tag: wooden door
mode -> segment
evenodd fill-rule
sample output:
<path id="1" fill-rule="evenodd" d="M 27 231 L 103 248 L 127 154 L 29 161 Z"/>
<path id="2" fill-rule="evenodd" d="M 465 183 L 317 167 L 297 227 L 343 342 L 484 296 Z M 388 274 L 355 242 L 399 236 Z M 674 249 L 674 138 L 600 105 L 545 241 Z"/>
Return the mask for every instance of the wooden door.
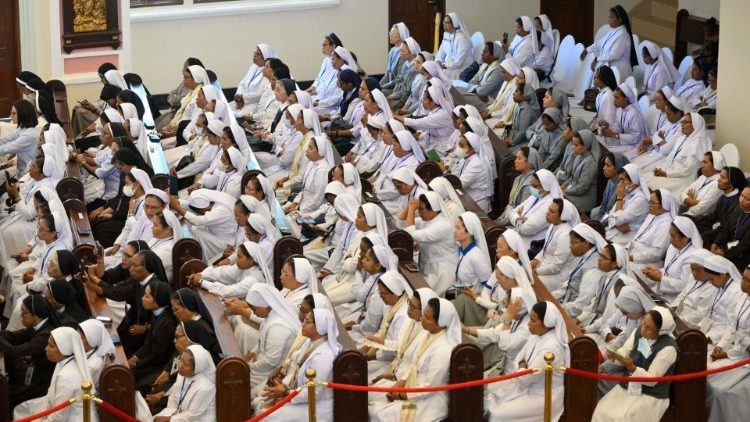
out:
<path id="1" fill-rule="evenodd" d="M 19 96 L 19 92 L 16 85 L 15 78 L 20 69 L 20 60 L 18 6 L 18 0 L 0 0 L 0 44 L 0 117 L 6 117 L 10 115 L 10 111 L 12 104 Z"/>
<path id="2" fill-rule="evenodd" d="M 593 25 L 594 19 L 594 0 L 541 0 L 540 13 L 548 16 L 554 28 L 558 29 L 560 32 L 561 39 L 570 34 L 575 38 L 576 43 L 580 43 L 587 45 L 592 44 L 594 31 Z"/>
<path id="3" fill-rule="evenodd" d="M 389 0 L 389 30 L 393 24 L 400 22 L 404 22 L 409 29 L 410 34 L 419 44 L 423 50 L 432 51 L 434 46 L 435 18 L 436 11 L 433 4 L 437 4 L 443 17 L 445 10 L 445 0 Z M 387 41 L 387 33 L 383 33 L 383 39 Z M 442 27 L 439 31 L 439 36 L 442 36 Z"/>

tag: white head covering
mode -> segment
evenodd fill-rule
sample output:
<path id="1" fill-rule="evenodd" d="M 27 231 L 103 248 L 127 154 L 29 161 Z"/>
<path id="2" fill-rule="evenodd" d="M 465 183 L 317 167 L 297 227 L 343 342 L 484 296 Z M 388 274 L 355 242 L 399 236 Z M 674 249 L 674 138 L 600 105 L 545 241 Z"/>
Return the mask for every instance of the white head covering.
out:
<path id="1" fill-rule="evenodd" d="M 631 181 L 636 184 L 644 195 L 647 200 L 651 196 L 647 185 L 645 181 L 641 182 L 640 168 L 637 164 L 633 163 L 629 163 L 623 166 L 623 167 Z"/>
<path id="2" fill-rule="evenodd" d="M 441 87 L 437 86 L 436 84 L 432 84 L 427 90 L 427 91 L 434 102 L 440 107 L 447 112 L 450 112 L 454 106 L 452 98 L 446 95 L 446 90 Z"/>
<path id="3" fill-rule="evenodd" d="M 291 106 L 287 107 L 286 111 L 292 117 L 295 122 L 300 112 L 306 108 L 310 107 L 306 107 L 300 103 L 290 105 Z"/>
<path id="4" fill-rule="evenodd" d="M 559 309 L 553 302 L 546 302 L 547 304 L 543 323 L 545 327 L 554 329 L 555 336 L 559 344 L 561 345 L 565 352 L 565 357 L 564 361 L 566 366 L 570 366 L 570 352 L 568 343 L 569 339 L 565 322 Z"/>
<path id="5" fill-rule="evenodd" d="M 424 195 L 433 211 L 440 211 L 436 218 L 442 218 L 452 226 L 454 222 L 448 213 L 444 212 L 447 207 L 444 204 L 440 195 L 435 192 L 431 191 L 426 191 L 421 195 Z"/>
<path id="6" fill-rule="evenodd" d="M 395 119 L 391 118 L 391 119 L 387 121 L 387 123 L 389 127 L 394 134 L 400 131 L 406 130 L 406 129 L 402 123 Z"/>
<path id="7" fill-rule="evenodd" d="M 352 186 L 355 191 L 357 195 L 361 195 L 361 182 L 359 172 L 355 166 L 350 163 L 343 163 L 342 166 L 342 170 L 344 182 L 349 186 Z"/>
<path id="8" fill-rule="evenodd" d="M 196 65 L 192 65 L 188 67 L 188 68 L 195 82 L 202 85 L 210 85 L 210 80 L 206 71 L 202 66 Z"/>
<path id="9" fill-rule="evenodd" d="M 672 312 L 668 309 L 661 306 L 657 306 L 652 309 L 660 314 L 662 319 L 662 323 L 659 331 L 659 335 L 667 335 L 674 338 L 673 332 L 676 326 Z"/>
<path id="10" fill-rule="evenodd" d="M 394 172 L 391 178 L 394 180 L 399 181 L 408 185 L 415 185 L 425 191 L 429 190 L 428 186 L 415 171 L 411 168 L 405 167 L 401 167 Z"/>
<path id="11" fill-rule="evenodd" d="M 607 242 L 601 235 L 601 234 L 594 229 L 589 225 L 584 223 L 580 223 L 573 226 L 572 231 L 597 248 L 600 252 L 607 243 Z"/>
<path id="12" fill-rule="evenodd" d="M 396 270 L 385 271 L 381 277 L 380 280 L 391 292 L 398 296 L 400 296 L 406 293 L 407 297 L 412 295 L 412 288 L 403 276 Z"/>
<path id="13" fill-rule="evenodd" d="M 123 121 L 122 116 L 113 108 L 108 108 L 104 110 L 105 114 L 110 121 L 110 123 L 122 123 Z M 109 129 L 111 134 L 112 133 L 111 128 L 111 126 Z"/>
<path id="14" fill-rule="evenodd" d="M 431 74 L 432 78 L 429 83 L 434 84 L 435 80 L 440 81 L 443 87 L 451 87 L 451 80 L 447 76 L 440 65 L 433 60 L 427 60 L 421 65 L 430 76 Z"/>
<path id="15" fill-rule="evenodd" d="M 691 109 L 691 105 L 686 102 L 682 97 L 676 95 L 672 95 L 668 100 L 673 106 L 684 113 L 690 112 Z"/>
<path id="16" fill-rule="evenodd" d="M 168 226 L 172 229 L 173 233 L 173 239 L 175 243 L 182 238 L 182 227 L 180 222 L 176 215 L 172 211 L 168 209 L 164 209 L 162 212 L 164 216 Z"/>
<path id="17" fill-rule="evenodd" d="M 312 294 L 314 305 L 314 309 L 325 309 L 333 313 L 334 310 L 329 298 L 325 294 L 319 293 L 314 293 Z"/>
<path id="18" fill-rule="evenodd" d="M 312 293 L 318 293 L 318 282 L 316 273 L 312 265 L 308 259 L 304 257 L 293 257 L 295 277 L 299 283 L 306 284 Z"/>
<path id="19" fill-rule="evenodd" d="M 421 147 L 417 141 L 411 133 L 407 130 L 402 130 L 394 134 L 397 139 L 399 144 L 404 150 L 411 151 L 420 162 L 425 161 L 425 157 Z"/>
<path id="20" fill-rule="evenodd" d="M 461 136 L 466 139 L 479 158 L 481 159 L 483 167 L 490 173 L 490 183 L 487 183 L 485 193 L 487 197 L 491 197 L 494 192 L 494 183 L 493 183 L 496 173 L 495 168 L 488 159 L 491 154 L 494 158 L 494 153 L 492 149 L 487 150 L 483 141 L 479 134 L 472 132 L 466 132 Z"/>
<path id="21" fill-rule="evenodd" d="M 357 196 L 349 192 L 344 192 L 339 194 L 334 201 L 334 208 L 337 213 L 338 214 L 344 217 L 349 221 L 353 223 L 355 221 L 360 204 L 360 202 Z"/>
<path id="22" fill-rule="evenodd" d="M 712 157 L 713 165 L 714 168 L 719 171 L 722 171 L 725 166 L 725 163 L 723 155 L 720 152 L 716 151 L 710 151 Z"/>
<path id="23" fill-rule="evenodd" d="M 266 216 L 262 214 L 258 213 L 253 213 L 248 216 L 247 221 L 250 226 L 258 233 L 266 235 L 269 240 L 274 243 L 280 238 L 281 238 L 281 234 L 277 228 L 273 225 L 270 219 Z"/>
<path id="24" fill-rule="evenodd" d="M 372 251 L 380 264 L 388 271 L 393 271 L 397 272 L 399 263 L 398 258 L 389 246 L 386 245 L 376 244 L 373 243 Z M 376 238 L 380 239 L 384 242 L 379 236 L 367 236 L 369 239 Z"/>
<path id="25" fill-rule="evenodd" d="M 626 284 L 621 290 L 615 301 L 616 305 L 621 311 L 629 313 L 644 312 L 648 312 L 656 306 L 655 302 L 646 293 L 640 285 L 640 284 L 630 277 L 624 275 L 620 275 L 619 278 L 623 280 Z"/>
<path id="26" fill-rule="evenodd" d="M 672 222 L 677 228 L 680 232 L 690 239 L 692 245 L 699 249 L 703 248 L 703 243 L 701 235 L 695 224 L 692 219 L 682 216 L 676 216 Z"/>
<path id="27" fill-rule="evenodd" d="M 84 349 L 80 336 L 76 330 L 70 327 L 63 327 L 55 328 L 51 333 L 59 352 L 67 358 L 56 364 L 52 378 L 54 378 L 68 361 L 67 357 L 73 357 L 73 363 L 76 367 L 83 381 L 89 381 L 92 386 L 92 391 L 94 385 Z"/>
<path id="28" fill-rule="evenodd" d="M 538 54 L 539 48 L 537 42 L 536 30 L 534 27 L 532 19 L 528 16 L 521 16 L 520 18 L 522 22 L 522 26 L 524 31 L 528 32 L 532 42 L 532 50 L 534 54 Z"/>
<path id="29" fill-rule="evenodd" d="M 277 58 L 277 54 L 275 50 L 270 44 L 262 43 L 261 44 L 257 44 L 256 46 L 260 51 L 265 61 L 266 60 L 270 58 Z"/>
<path id="30" fill-rule="evenodd" d="M 561 219 L 563 222 L 568 224 L 572 227 L 580 223 L 580 216 L 578 210 L 574 204 L 566 199 L 563 199 L 563 208 L 561 214 Z"/>
<path id="31" fill-rule="evenodd" d="M 462 343 L 461 327 L 461 323 L 453 303 L 443 298 L 439 298 L 439 315 L 437 321 L 438 325 L 445 329 L 447 338 L 452 347 Z"/>
<path id="32" fill-rule="evenodd" d="M 487 268 L 492 268 L 489 259 L 490 255 L 483 228 L 478 216 L 474 212 L 467 211 L 460 215 L 461 218 L 466 231 L 472 235 L 473 239 L 477 246 L 482 252 L 483 260 L 486 259 Z"/>
<path id="33" fill-rule="evenodd" d="M 706 134 L 706 130 L 705 119 L 698 112 L 689 112 L 693 128 L 693 132 L 688 136 L 683 145 L 692 146 L 694 149 L 693 154 L 700 160 L 705 153 L 711 151 L 712 143 Z"/>
<path id="34" fill-rule="evenodd" d="M 674 83 L 679 79 L 680 75 L 672 62 L 664 54 L 663 50 L 651 41 L 647 40 L 643 42 L 644 47 L 648 50 L 649 54 L 656 62 L 652 66 L 663 68 L 668 77 L 667 83 Z"/>
<path id="35" fill-rule="evenodd" d="M 318 114 L 313 110 L 309 109 L 302 110 L 304 126 L 308 129 L 312 130 L 316 136 L 322 134 L 322 129 L 319 118 Z"/>
<path id="36" fill-rule="evenodd" d="M 189 205 L 200 209 L 207 208 L 210 203 L 228 208 L 229 210 L 233 212 L 236 199 L 232 196 L 223 192 L 207 189 L 198 189 L 190 193 L 188 200 Z"/>
<path id="37" fill-rule="evenodd" d="M 536 177 L 538 178 L 543 189 L 548 192 L 550 196 L 554 199 L 563 197 L 559 184 L 556 178 L 553 173 L 546 169 L 540 169 L 535 172 Z"/>
<path id="38" fill-rule="evenodd" d="M 221 120 L 208 118 L 207 124 L 207 128 L 212 134 L 216 136 L 221 137 L 223 136 L 223 130 L 225 126 L 225 125 Z"/>
<path id="39" fill-rule="evenodd" d="M 313 308 L 313 314 L 316 330 L 321 335 L 325 335 L 327 338 L 327 342 L 336 356 L 342 348 L 341 344 L 337 341 L 338 332 L 338 328 L 335 316 L 328 310 L 321 308 Z"/>
<path id="40" fill-rule="evenodd" d="M 637 94 L 633 88 L 625 82 L 623 82 L 617 86 L 624 93 L 628 100 L 630 105 L 638 105 Z"/>
<path id="41" fill-rule="evenodd" d="M 244 195 L 244 194 L 240 196 L 240 199 L 246 208 L 252 213 L 259 213 L 264 216 L 270 220 L 270 216 L 265 208 L 259 206 L 260 202 L 256 198 L 249 195 Z"/>
<path id="42" fill-rule="evenodd" d="M 328 183 L 325 188 L 324 193 L 325 194 L 333 194 L 331 195 L 337 196 L 348 191 L 347 190 L 346 188 L 341 182 L 337 181 L 333 181 Z"/>
<path id="43" fill-rule="evenodd" d="M 50 123 L 48 130 L 44 132 L 45 142 L 55 146 L 57 153 L 59 157 L 63 163 L 67 161 L 69 157 L 69 152 L 67 148 L 66 142 L 67 136 L 62 128 L 59 124 L 55 123 Z"/>
<path id="44" fill-rule="evenodd" d="M 51 211 L 54 221 L 54 228 L 57 235 L 57 243 L 64 245 L 72 249 L 73 240 L 72 233 L 67 215 L 68 214 L 61 214 L 57 211 Z"/>
<path id="45" fill-rule="evenodd" d="M 136 119 L 138 118 L 138 114 L 137 109 L 134 104 L 128 103 L 121 103 L 119 106 L 122 111 L 122 114 L 123 120 L 127 120 L 135 118 Z"/>
<path id="46" fill-rule="evenodd" d="M 531 87 L 535 91 L 540 88 L 540 83 L 538 75 L 534 69 L 530 67 L 523 67 L 521 70 L 524 74 L 525 83 Z"/>
<path id="47" fill-rule="evenodd" d="M 451 183 L 444 177 L 440 176 L 433 179 L 428 185 L 432 190 L 440 195 L 444 202 L 449 199 L 455 205 L 458 215 L 452 215 L 450 206 L 445 211 L 451 215 L 451 220 L 455 221 L 457 217 L 465 211 L 462 203 Z"/>
<path id="48" fill-rule="evenodd" d="M 106 71 L 104 75 L 105 78 L 109 84 L 114 85 L 118 87 L 123 90 L 129 89 L 128 85 L 120 71 L 116 69 L 111 69 Z"/>
<path id="49" fill-rule="evenodd" d="M 704 268 L 707 258 L 708 259 L 715 255 L 708 250 L 702 248 L 698 248 L 691 254 L 686 258 L 686 262 L 696 264 Z"/>
<path id="50" fill-rule="evenodd" d="M 148 188 L 150 189 L 145 189 L 145 195 L 152 195 L 157 197 L 163 204 L 168 205 L 169 203 L 169 199 L 165 191 L 161 190 L 162 189 Z"/>
<path id="51" fill-rule="evenodd" d="M 147 134 L 143 122 L 136 118 L 129 119 L 130 129 L 130 134 L 136 147 L 141 155 L 144 159 L 146 163 L 150 163 L 149 151 L 148 150 L 148 145 L 150 141 L 147 138 Z"/>
<path id="52" fill-rule="evenodd" d="M 67 212 L 55 189 L 45 186 L 43 186 L 38 189 L 40 193 L 48 203 L 48 207 L 53 215 L 67 216 Z M 58 238 L 63 237 L 69 242 L 65 244 L 68 249 L 73 249 L 72 231 L 70 229 L 69 225 L 66 225 L 65 233 L 58 233 Z"/>
<path id="53" fill-rule="evenodd" d="M 370 93 L 381 111 L 384 115 L 387 122 L 393 119 L 393 115 L 387 98 L 381 90 L 376 88 L 370 91 Z"/>
<path id="54" fill-rule="evenodd" d="M 446 13 L 450 18 L 453 25 L 456 29 L 460 29 L 467 37 L 470 33 L 468 29 L 465 25 L 461 18 L 457 13 L 453 12 Z"/>
<path id="55" fill-rule="evenodd" d="M 262 174 L 258 174 L 256 177 L 258 181 L 265 196 L 264 202 L 268 205 L 270 211 L 273 215 L 276 205 L 276 200 L 275 191 L 269 180 Z"/>
<path id="56" fill-rule="evenodd" d="M 276 290 L 274 284 L 274 280 L 273 276 L 268 267 L 265 257 L 258 244 L 250 241 L 245 241 L 242 245 L 250 256 L 261 271 L 263 275 L 265 283 L 272 286 Z"/>
<path id="57" fill-rule="evenodd" d="M 263 283 L 255 283 L 250 288 L 246 296 L 245 301 L 252 306 L 261 307 L 270 307 L 272 312 L 277 313 L 284 321 L 287 326 L 292 328 L 297 332 L 300 328 L 299 318 L 296 313 L 281 295 L 278 289 L 271 284 Z"/>
<path id="58" fill-rule="evenodd" d="M 423 314 L 425 310 L 430 299 L 434 298 L 438 298 L 437 294 L 430 288 L 418 288 L 413 291 L 410 299 L 414 297 L 415 292 L 419 294 L 420 301 L 421 305 L 421 311 Z"/>
<path id="59" fill-rule="evenodd" d="M 296 90 L 294 93 L 297 99 L 297 105 L 299 105 L 303 108 L 313 108 L 313 103 L 312 98 L 308 92 L 300 90 Z M 292 115 L 296 118 L 295 114 Z"/>
<path id="60" fill-rule="evenodd" d="M 400 22 L 393 25 L 398 31 L 401 39 L 404 40 L 410 37 L 410 33 L 408 28 L 406 24 L 404 22 Z"/>
<path id="61" fill-rule="evenodd" d="M 325 135 L 313 136 L 313 139 L 315 142 L 316 147 L 323 160 L 327 163 L 327 168 L 331 168 L 335 166 L 335 160 L 332 146 L 330 140 Z"/>
<path id="62" fill-rule="evenodd" d="M 367 225 L 374 228 L 379 235 L 384 239 L 388 239 L 388 228 L 383 210 L 378 205 L 371 203 L 365 203 L 360 206 L 364 214 Z"/>
<path id="63" fill-rule="evenodd" d="M 554 29 L 552 25 L 550 20 L 546 14 L 541 14 L 536 17 L 540 20 L 543 31 L 545 35 L 550 40 L 554 41 Z M 553 48 L 552 44 L 549 48 Z"/>
<path id="64" fill-rule="evenodd" d="M 43 174 L 48 177 L 56 184 L 64 176 L 65 164 L 58 153 L 58 148 L 54 145 L 50 143 L 46 143 L 42 145 L 42 150 L 44 154 L 44 162 L 42 170 L 41 168 Z"/>
<path id="65" fill-rule="evenodd" d="M 349 50 L 341 46 L 337 46 L 334 51 L 338 56 L 344 60 L 349 69 L 353 70 L 355 73 L 358 72 L 358 68 L 357 64 L 355 60 L 349 51 Z"/>
<path id="66" fill-rule="evenodd" d="M 722 256 L 718 255 L 714 255 L 711 257 L 706 259 L 704 264 L 704 268 L 720 274 L 730 274 L 730 279 L 740 283 L 742 279 L 742 275 L 735 265 L 730 261 Z"/>
<path id="67" fill-rule="evenodd" d="M 149 190 L 153 189 L 152 183 L 148 174 L 144 171 L 135 167 L 133 167 L 130 172 L 130 173 L 140 185 L 144 191 L 144 193 Z"/>
<path id="68" fill-rule="evenodd" d="M 96 348 L 96 355 L 105 358 L 109 355 L 114 355 L 115 351 L 115 347 L 113 343 L 110 335 L 103 323 L 101 321 L 91 318 L 79 323 L 79 326 L 84 334 L 88 343 L 92 348 Z"/>
<path id="69" fill-rule="evenodd" d="M 508 256 L 503 256 L 496 262 L 496 268 L 505 276 L 514 279 L 523 293 L 522 297 L 528 311 L 535 302 L 535 294 L 530 280 L 523 267 L 521 267 L 517 261 Z M 532 302 L 529 307 L 529 300 Z"/>
<path id="70" fill-rule="evenodd" d="M 519 65 L 515 59 L 511 57 L 508 57 L 499 64 L 504 69 L 510 74 L 514 76 L 518 75 L 522 71 Z"/>
<path id="71" fill-rule="evenodd" d="M 628 274 L 629 268 L 629 254 L 627 250 L 622 245 L 615 243 L 611 243 L 615 251 L 615 259 L 617 266 L 621 271 L 619 272 L 622 274 Z M 598 249 L 601 254 L 603 252 L 604 248 Z"/>
<path id="72" fill-rule="evenodd" d="M 215 372 L 216 368 L 211 355 L 204 347 L 198 344 L 194 344 L 187 347 L 186 351 L 188 351 L 192 354 L 194 362 L 194 369 L 195 377 L 205 377 L 213 383 L 215 382 Z"/>
<path id="73" fill-rule="evenodd" d="M 412 55 L 417 55 L 422 51 L 420 45 L 414 38 L 410 37 L 404 40 L 408 48 Z"/>
<path id="74" fill-rule="evenodd" d="M 233 146 L 231 146 L 226 152 L 229 156 L 232 166 L 240 173 L 242 173 L 244 168 L 243 163 L 244 159 L 242 154 L 239 149 L 238 149 Z"/>
<path id="75" fill-rule="evenodd" d="M 522 265 L 530 282 L 533 281 L 532 270 L 525 243 L 519 234 L 513 229 L 508 229 L 503 232 L 502 236 L 509 247 L 512 250 L 518 254 L 519 258 L 518 258 Z"/>
<path id="76" fill-rule="evenodd" d="M 250 149 L 244 129 L 235 121 L 237 120 L 232 120 L 229 125 L 231 132 L 238 147 L 240 151 L 243 155 L 248 153 Z"/>

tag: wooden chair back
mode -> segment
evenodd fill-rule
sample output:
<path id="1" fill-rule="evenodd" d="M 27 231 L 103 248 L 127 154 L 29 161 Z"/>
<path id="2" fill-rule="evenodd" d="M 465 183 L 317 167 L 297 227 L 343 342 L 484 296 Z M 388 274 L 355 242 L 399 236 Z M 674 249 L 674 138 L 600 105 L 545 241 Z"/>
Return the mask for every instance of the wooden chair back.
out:
<path id="1" fill-rule="evenodd" d="M 291 236 L 284 236 L 275 243 L 274 250 L 274 283 L 279 290 L 281 290 L 282 286 L 280 281 L 281 271 L 285 261 L 290 256 L 303 254 L 303 246 L 298 238 Z"/>

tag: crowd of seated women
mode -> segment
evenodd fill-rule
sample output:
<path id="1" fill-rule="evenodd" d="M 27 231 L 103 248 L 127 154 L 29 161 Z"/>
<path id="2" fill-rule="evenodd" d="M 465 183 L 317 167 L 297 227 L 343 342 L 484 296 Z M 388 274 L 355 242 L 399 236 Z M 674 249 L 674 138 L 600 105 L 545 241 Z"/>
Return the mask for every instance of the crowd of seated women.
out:
<path id="1" fill-rule="evenodd" d="M 485 43 L 476 74 L 460 84 L 459 77 L 473 62 L 467 24 L 454 12 L 444 16 L 444 38 L 436 55 L 423 50 L 403 22 L 392 26 L 386 70 L 380 79 L 368 75 L 336 33 L 323 36 L 323 59 L 313 84 L 303 91 L 271 44 L 259 43 L 252 51 L 252 63 L 232 98 L 226 98 L 216 76 L 197 58 L 187 58 L 169 95 L 170 109 L 157 119 L 154 133 L 144 126 L 145 103 L 114 65 L 101 65 L 101 101 L 82 101 L 73 114 L 72 139 L 65 135 L 42 80 L 26 70 L 16 78 L 23 97 L 15 102 L 0 139 L 0 164 L 4 168 L 0 236 L 4 330 L 0 333 L 14 417 L 24 417 L 80 394 L 82 380 L 96 384 L 116 349 L 106 328 L 86 307 L 86 293 L 105 299 L 136 386 L 137 417 L 144 421 L 215 421 L 215 369 L 224 356 L 213 320 L 198 290 L 221 297 L 235 340 L 250 369 L 253 411 L 260 414 L 306 382 L 305 370 L 314 368 L 320 381 L 331 380 L 342 335 L 351 337 L 368 361 L 368 378 L 374 386 L 418 387 L 447 384 L 450 354 L 458 343 L 473 341 L 483 350 L 485 377 L 541 366 L 550 351 L 557 367 L 570 364 L 567 316 L 598 345 L 603 359 L 600 372 L 630 376 L 672 375 L 680 352 L 674 337 L 675 317 L 704 333 L 710 344 L 705 356 L 711 368 L 750 358 L 750 191 L 743 171 L 716 150 L 700 108 L 715 107 L 716 69 L 709 60 L 696 60 L 690 80 L 675 90 L 676 70 L 653 42 L 636 52 L 627 13 L 620 5 L 609 10 L 610 31 L 581 54 L 594 56 L 595 113 L 586 120 L 570 115 L 574 106 L 549 77 L 555 54 L 553 25 L 545 15 L 516 19 L 514 39 Z M 658 420 L 670 404 L 670 383 L 602 383 L 594 420 Z M 538 373 L 486 387 L 484 409 L 489 420 L 542 420 L 545 378 Z M 55 189 L 70 162 L 79 167 L 93 237 L 104 247 L 95 262 L 80 268 L 67 211 Z M 370 420 L 438 421 L 448 417 L 447 392 L 368 394 Z M 707 377 L 712 421 L 741 419 L 740 398 L 749 398 L 746 368 Z M 415 243 L 415 261 L 428 286 L 415 289 L 399 271 L 399 260 L 387 241 L 393 227 L 405 230 Z M 199 242 L 206 267 L 176 288 L 172 249 L 185 236 Z M 498 148 L 507 150 L 517 174 L 506 197 L 497 202 Z M 309 395 L 306 389 L 265 420 L 307 420 Z M 274 245 L 285 234 L 301 239 L 305 253 L 275 263 Z M 332 420 L 333 391 L 320 386 L 315 395 L 319 420 Z M 647 79 L 637 90 L 616 80 L 631 75 L 638 53 L 644 57 Z M 157 165 L 168 170 L 178 191 L 155 189 L 151 178 Z M 555 420 L 563 413 L 563 375 L 554 374 L 552 409 Z M 445 174 L 426 183 L 414 170 L 429 159 Z M 44 420 L 78 420 L 83 410 L 78 402 Z M 505 230 L 495 244 L 486 244 L 487 213 Z M 153 162 L 149 135 L 159 134 L 166 163 Z M 637 103 L 645 95 L 659 113 L 648 125 Z M 536 282 L 552 293 L 546 302 L 535 295 Z M 667 304 L 659 307 L 644 289 L 651 289 Z M 454 104 L 454 84 L 467 103 Z"/>

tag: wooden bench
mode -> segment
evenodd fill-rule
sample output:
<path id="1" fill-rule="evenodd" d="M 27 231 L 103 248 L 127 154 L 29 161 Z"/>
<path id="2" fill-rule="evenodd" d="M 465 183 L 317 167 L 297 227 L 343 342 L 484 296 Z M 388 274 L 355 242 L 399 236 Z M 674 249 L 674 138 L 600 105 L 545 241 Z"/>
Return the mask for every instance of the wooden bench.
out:
<path id="1" fill-rule="evenodd" d="M 66 134 L 67 139 L 72 139 L 73 137 L 70 121 L 70 113 L 67 98 L 67 92 L 66 85 L 61 81 L 56 79 L 52 79 L 45 84 L 52 94 L 55 112 Z"/>
<path id="2" fill-rule="evenodd" d="M 64 202 L 69 199 L 77 199 L 83 202 L 84 198 L 84 188 L 79 178 L 71 177 L 70 176 L 60 180 L 56 186 L 56 191 L 61 201 Z"/>
<path id="3" fill-rule="evenodd" d="M 172 251 L 173 274 L 172 289 L 178 289 L 182 287 L 187 287 L 186 279 L 181 276 L 181 270 L 184 264 L 192 260 L 196 260 L 201 261 L 203 258 L 202 249 L 200 245 L 196 240 L 188 238 L 183 238 L 175 242 Z"/>
<path id="4" fill-rule="evenodd" d="M 63 204 L 68 214 L 70 222 L 74 246 L 73 253 L 79 263 L 82 260 L 88 263 L 92 263 L 96 262 L 96 242 L 93 235 L 89 221 L 86 206 L 81 200 L 75 199 L 68 199 Z"/>

